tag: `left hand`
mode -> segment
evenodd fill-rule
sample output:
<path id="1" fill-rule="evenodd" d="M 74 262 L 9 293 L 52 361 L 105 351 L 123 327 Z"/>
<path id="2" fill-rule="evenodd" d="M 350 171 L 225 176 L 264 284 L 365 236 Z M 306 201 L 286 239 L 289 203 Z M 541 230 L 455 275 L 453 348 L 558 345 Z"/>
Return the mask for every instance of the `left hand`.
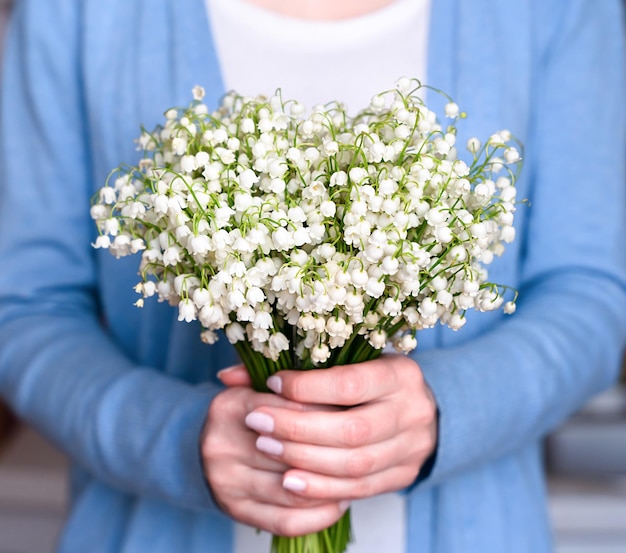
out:
<path id="1" fill-rule="evenodd" d="M 437 442 L 436 402 L 416 362 L 403 355 L 384 355 L 376 360 L 363 363 L 309 371 L 282 371 L 269 379 L 268 384 L 275 392 L 289 400 L 305 404 L 340 406 L 340 410 L 295 410 L 266 406 L 257 407 L 246 418 L 247 425 L 260 433 L 256 447 L 270 457 L 292 467 L 283 474 L 283 487 L 304 497 L 331 501 L 357 499 L 401 489 L 413 483 L 424 463 L 433 452 Z M 247 385 L 247 378 L 236 370 L 219 376 L 226 385 Z"/>

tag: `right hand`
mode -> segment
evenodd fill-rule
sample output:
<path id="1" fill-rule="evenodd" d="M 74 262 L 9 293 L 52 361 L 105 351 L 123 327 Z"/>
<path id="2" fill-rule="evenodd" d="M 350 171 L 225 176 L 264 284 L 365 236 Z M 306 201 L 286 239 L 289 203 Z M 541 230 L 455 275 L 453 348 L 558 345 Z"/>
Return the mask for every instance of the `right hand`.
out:
<path id="1" fill-rule="evenodd" d="M 275 395 L 255 392 L 249 387 L 250 383 L 241 370 L 235 369 L 221 375 L 224 382 L 231 387 L 219 393 L 212 402 L 201 439 L 201 452 L 205 475 L 215 499 L 222 510 L 231 517 L 245 524 L 282 536 L 296 536 L 318 531 L 328 527 L 339 519 L 347 506 L 344 502 L 315 500 L 303 498 L 285 489 L 282 484 L 283 475 L 290 467 L 261 453 L 255 446 L 259 434 L 248 428 L 244 421 L 247 414 L 262 406 L 271 406 L 300 411 L 315 409 L 315 406 L 305 405 L 290 401 Z"/>

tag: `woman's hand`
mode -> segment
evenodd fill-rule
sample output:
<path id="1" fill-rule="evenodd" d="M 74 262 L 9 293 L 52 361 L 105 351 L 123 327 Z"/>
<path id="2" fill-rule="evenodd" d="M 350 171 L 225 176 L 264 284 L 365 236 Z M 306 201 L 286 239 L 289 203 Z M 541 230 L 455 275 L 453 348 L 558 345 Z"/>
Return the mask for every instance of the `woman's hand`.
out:
<path id="1" fill-rule="evenodd" d="M 437 442 L 437 406 L 433 395 L 424 380 L 419 366 L 407 356 L 385 355 L 376 360 L 358 364 L 308 371 L 282 371 L 268 380 L 268 385 L 279 395 L 297 405 L 314 403 L 342 406 L 343 410 L 331 412 L 310 411 L 266 403 L 253 408 L 245 418 L 247 426 L 259 433 L 255 447 L 266 454 L 267 459 L 293 467 L 282 475 L 282 486 L 300 497 L 328 502 L 362 498 L 401 489 L 413 483 L 424 463 L 433 452 Z"/>
<path id="2" fill-rule="evenodd" d="M 284 413 L 301 412 L 308 407 L 271 394 L 261 394 L 251 390 L 245 369 L 224 372 L 223 380 L 232 387 L 225 390 L 216 396 L 212 403 L 202 436 L 201 451 L 206 477 L 218 505 L 230 516 L 244 523 L 280 535 L 295 536 L 317 531 L 329 526 L 339 519 L 348 505 L 340 500 L 310 499 L 293 493 L 283 486 L 284 473 L 290 468 L 281 459 L 268 457 L 256 448 L 255 443 L 259 435 L 244 424 L 245 416 L 260 409 L 278 409 Z"/>

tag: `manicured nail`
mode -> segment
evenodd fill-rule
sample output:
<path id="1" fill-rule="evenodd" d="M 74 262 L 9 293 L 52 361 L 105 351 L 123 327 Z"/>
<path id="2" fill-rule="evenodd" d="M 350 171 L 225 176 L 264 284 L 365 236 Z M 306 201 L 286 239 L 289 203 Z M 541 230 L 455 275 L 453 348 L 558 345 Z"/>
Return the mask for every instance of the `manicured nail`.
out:
<path id="1" fill-rule="evenodd" d="M 339 502 L 339 509 L 342 511 L 340 512 L 344 512 L 351 506 L 351 502 L 346 500 Z"/>
<path id="2" fill-rule="evenodd" d="M 282 392 L 282 381 L 280 377 L 275 375 L 271 376 L 267 379 L 266 384 L 274 393 L 279 394 Z"/>
<path id="3" fill-rule="evenodd" d="M 216 375 L 218 379 L 222 376 L 221 375 L 226 373 L 232 371 L 232 370 L 240 367 L 240 365 L 235 365 L 219 370 L 216 374 Z"/>
<path id="4" fill-rule="evenodd" d="M 287 476 L 283 481 L 283 487 L 288 490 L 297 492 L 304 491 L 307 486 L 306 482 L 302 479 L 297 477 L 291 476 Z"/>
<path id="5" fill-rule="evenodd" d="M 245 424 L 250 428 L 258 432 L 264 432 L 269 433 L 274 430 L 274 421 L 273 417 L 264 413 L 258 412 L 252 412 L 247 415 L 245 419 Z"/>
<path id="6" fill-rule="evenodd" d="M 267 436 L 259 436 L 256 442 L 256 446 L 259 451 L 272 455 L 278 456 L 282 454 L 284 450 L 283 444 L 279 441 Z"/>

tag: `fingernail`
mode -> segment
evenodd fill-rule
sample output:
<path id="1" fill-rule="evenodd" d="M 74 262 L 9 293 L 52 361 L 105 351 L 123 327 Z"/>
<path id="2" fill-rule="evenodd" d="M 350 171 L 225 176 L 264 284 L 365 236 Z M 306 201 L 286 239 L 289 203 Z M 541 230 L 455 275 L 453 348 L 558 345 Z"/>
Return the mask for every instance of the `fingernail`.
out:
<path id="1" fill-rule="evenodd" d="M 339 509 L 342 511 L 340 512 L 344 512 L 351 506 L 351 502 L 346 500 L 339 502 Z"/>
<path id="2" fill-rule="evenodd" d="M 307 486 L 306 482 L 302 479 L 297 477 L 291 476 L 287 476 L 283 481 L 283 487 L 288 490 L 297 492 L 305 490 Z"/>
<path id="3" fill-rule="evenodd" d="M 245 424 L 250 428 L 258 432 L 266 432 L 268 433 L 274 431 L 274 421 L 273 417 L 264 413 L 256 412 L 252 412 L 247 415 L 245 419 Z"/>
<path id="4" fill-rule="evenodd" d="M 278 456 L 282 454 L 284 450 L 283 444 L 277 440 L 267 436 L 259 436 L 256 442 L 256 446 L 259 451 L 272 455 Z"/>
<path id="5" fill-rule="evenodd" d="M 220 378 L 221 375 L 231 371 L 236 368 L 238 368 L 241 366 L 239 365 L 235 365 L 219 370 L 216 374 L 217 378 Z"/>
<path id="6" fill-rule="evenodd" d="M 279 394 L 282 392 L 282 381 L 280 377 L 275 375 L 271 376 L 267 379 L 266 384 L 274 393 Z"/>

